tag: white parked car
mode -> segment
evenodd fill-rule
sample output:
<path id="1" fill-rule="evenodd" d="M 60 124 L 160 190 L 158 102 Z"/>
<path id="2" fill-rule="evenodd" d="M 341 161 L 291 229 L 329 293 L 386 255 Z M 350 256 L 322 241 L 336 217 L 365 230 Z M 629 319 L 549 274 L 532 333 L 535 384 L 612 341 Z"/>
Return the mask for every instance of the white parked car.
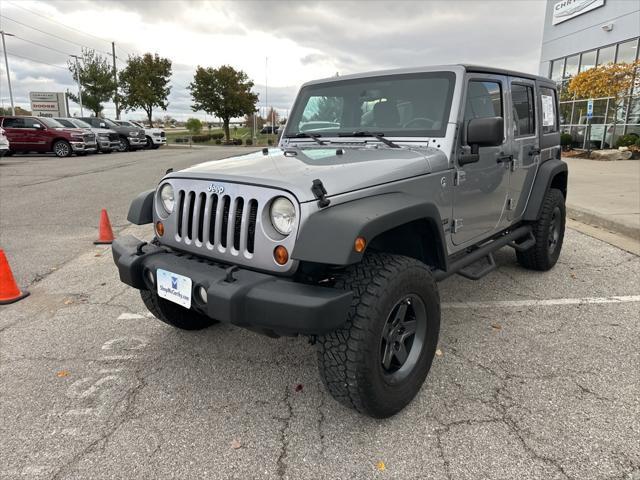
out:
<path id="1" fill-rule="evenodd" d="M 0 127 L 0 157 L 2 157 L 5 153 L 9 151 L 9 141 L 6 136 L 5 133 L 4 129 Z"/>
<path id="2" fill-rule="evenodd" d="M 124 126 L 131 126 L 140 128 L 145 131 L 146 143 L 146 148 L 152 148 L 156 149 L 161 146 L 166 144 L 166 139 L 165 130 L 158 128 L 151 128 L 146 126 L 140 122 L 131 121 L 127 121 L 117 120 L 116 122 Z"/>

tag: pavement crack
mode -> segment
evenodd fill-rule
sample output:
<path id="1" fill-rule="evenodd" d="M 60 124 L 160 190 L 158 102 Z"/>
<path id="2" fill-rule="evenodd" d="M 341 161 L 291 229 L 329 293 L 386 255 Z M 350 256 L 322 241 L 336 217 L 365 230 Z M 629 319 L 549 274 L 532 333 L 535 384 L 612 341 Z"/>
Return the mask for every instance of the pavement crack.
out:
<path id="1" fill-rule="evenodd" d="M 287 467 L 286 461 L 288 453 L 289 440 L 287 437 L 287 433 L 290 428 L 291 420 L 293 416 L 293 410 L 291 402 L 291 389 L 289 385 L 286 385 L 285 390 L 285 394 L 283 400 L 287 413 L 286 417 L 276 417 L 281 423 L 281 427 L 279 430 L 279 441 L 281 446 L 279 455 L 276 461 L 277 471 L 277 476 L 281 479 L 285 478 Z"/>

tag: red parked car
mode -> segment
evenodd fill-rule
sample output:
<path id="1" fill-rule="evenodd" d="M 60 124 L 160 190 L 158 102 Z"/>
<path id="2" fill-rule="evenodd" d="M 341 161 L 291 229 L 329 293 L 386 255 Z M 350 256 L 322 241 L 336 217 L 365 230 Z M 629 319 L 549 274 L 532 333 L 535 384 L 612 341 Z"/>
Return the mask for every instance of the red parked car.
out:
<path id="1" fill-rule="evenodd" d="M 91 152 L 95 152 L 97 147 L 95 135 L 89 131 L 73 128 L 67 128 L 54 119 L 43 117 L 11 116 L 0 116 L 0 126 L 5 130 L 5 134 L 10 144 L 8 155 L 18 152 L 30 152 L 43 153 L 52 152 L 59 157 L 65 157 L 70 156 L 74 153 L 82 155 Z"/>

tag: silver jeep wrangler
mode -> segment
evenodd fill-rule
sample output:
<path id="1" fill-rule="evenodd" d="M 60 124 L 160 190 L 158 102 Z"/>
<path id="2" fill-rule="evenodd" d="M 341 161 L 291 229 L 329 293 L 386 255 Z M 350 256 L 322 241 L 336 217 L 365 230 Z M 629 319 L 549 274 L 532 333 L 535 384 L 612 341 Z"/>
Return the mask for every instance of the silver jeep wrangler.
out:
<path id="1" fill-rule="evenodd" d="M 154 224 L 156 237 L 148 244 L 128 235 L 113 243 L 113 255 L 122 281 L 140 291 L 147 308 L 160 320 L 178 328 L 196 330 L 222 321 L 273 336 L 306 335 L 317 345 L 319 372 L 330 393 L 339 401 L 375 418 L 395 415 L 415 397 L 428 373 L 436 350 L 441 315 L 437 282 L 455 273 L 476 281 L 496 268 L 493 253 L 506 245 L 513 248 L 522 267 L 543 271 L 553 267 L 559 256 L 564 237 L 568 166 L 560 158 L 557 92 L 554 83 L 542 77 L 492 68 L 456 65 L 376 72 L 308 82 L 301 88 L 278 147 L 168 173 L 154 191 L 144 192 L 133 201 L 127 218 L 134 224 Z"/>

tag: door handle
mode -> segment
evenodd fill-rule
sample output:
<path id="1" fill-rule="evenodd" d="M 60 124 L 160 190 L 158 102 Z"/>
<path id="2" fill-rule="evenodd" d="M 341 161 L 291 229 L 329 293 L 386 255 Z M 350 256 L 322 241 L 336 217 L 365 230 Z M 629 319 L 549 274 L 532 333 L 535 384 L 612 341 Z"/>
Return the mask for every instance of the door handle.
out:
<path id="1" fill-rule="evenodd" d="M 541 152 L 540 148 L 533 148 L 529 151 L 528 155 L 531 156 L 535 156 L 540 154 Z"/>
<path id="2" fill-rule="evenodd" d="M 513 155 L 507 155 L 505 156 L 501 156 L 497 157 L 497 163 L 509 162 L 513 161 Z"/>

